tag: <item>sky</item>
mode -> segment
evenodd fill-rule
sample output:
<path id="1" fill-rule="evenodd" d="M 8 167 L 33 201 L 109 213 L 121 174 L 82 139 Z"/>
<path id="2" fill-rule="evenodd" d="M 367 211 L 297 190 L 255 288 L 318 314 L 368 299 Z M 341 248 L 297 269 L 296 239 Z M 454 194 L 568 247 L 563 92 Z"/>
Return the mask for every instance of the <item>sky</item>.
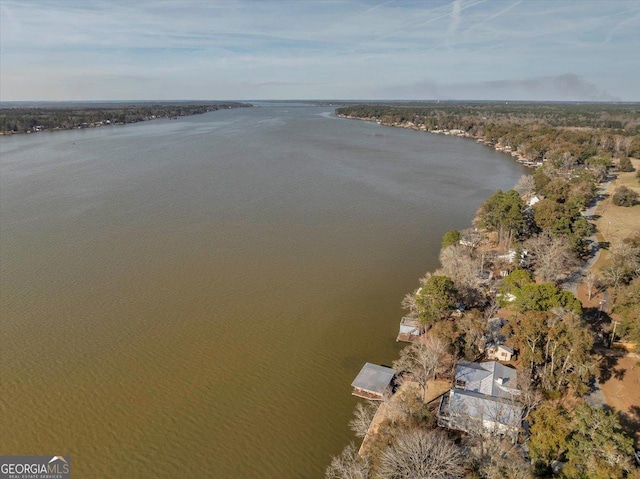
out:
<path id="1" fill-rule="evenodd" d="M 0 101 L 77 100 L 152 100 L 349 99 L 599 101 L 640 101 L 640 1 L 592 0 L 490 0 L 418 1 L 206 0 L 0 0 Z"/>

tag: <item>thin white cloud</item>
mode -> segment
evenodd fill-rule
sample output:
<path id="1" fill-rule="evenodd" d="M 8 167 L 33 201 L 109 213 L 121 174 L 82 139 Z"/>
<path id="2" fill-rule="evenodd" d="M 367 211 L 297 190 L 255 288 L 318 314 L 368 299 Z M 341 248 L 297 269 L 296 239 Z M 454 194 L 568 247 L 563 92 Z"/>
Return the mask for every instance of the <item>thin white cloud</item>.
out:
<path id="1" fill-rule="evenodd" d="M 462 7 L 461 0 L 454 0 L 452 4 L 451 15 L 451 20 L 447 34 L 449 39 L 455 34 L 461 19 Z"/>
<path id="2" fill-rule="evenodd" d="M 259 97 L 261 90 L 284 98 L 309 88 L 306 98 L 321 94 L 335 98 L 348 96 L 354 91 L 365 97 L 398 84 L 400 80 L 432 79 L 439 84 L 459 83 L 463 78 L 473 84 L 517 78 L 554 77 L 569 71 L 624 99 L 640 99 L 640 65 L 632 60 L 640 49 L 640 4 L 634 1 L 597 1 L 583 2 L 529 1 L 493 2 L 470 0 L 419 2 L 383 1 L 376 2 L 270 1 L 260 2 L 234 1 L 208 2 L 184 0 L 158 1 L 119 1 L 33 0 L 29 2 L 6 0 L 0 1 L 0 75 L 2 99 L 26 99 L 36 92 L 42 96 L 82 94 L 89 98 L 143 97 L 157 91 L 168 97 L 178 97 L 173 92 L 199 92 L 216 91 L 216 98 L 242 93 L 251 98 Z M 112 78 L 130 78 L 128 85 L 113 85 Z M 79 85 L 83 88 L 68 89 L 65 84 Z M 288 81 L 297 87 L 285 87 Z"/>

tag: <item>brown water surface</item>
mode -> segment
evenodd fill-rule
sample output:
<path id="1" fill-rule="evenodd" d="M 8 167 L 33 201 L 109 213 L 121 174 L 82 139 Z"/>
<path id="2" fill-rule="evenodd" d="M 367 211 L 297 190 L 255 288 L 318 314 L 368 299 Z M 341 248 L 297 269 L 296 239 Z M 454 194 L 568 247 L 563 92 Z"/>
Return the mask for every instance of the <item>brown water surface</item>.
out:
<path id="1" fill-rule="evenodd" d="M 261 108 L 220 111 L 175 121 L 163 120 L 134 125 L 0 138 L 0 454 L 71 454 L 74 478 L 319 478 L 330 459 L 352 438 L 347 425 L 355 402 L 348 386 L 365 361 L 389 365 L 399 350 L 394 341 L 402 296 L 416 286 L 418 277 L 434 266 L 443 232 L 468 226 L 476 208 L 495 188 L 510 188 L 524 171 L 507 157 L 467 140 L 426 134 L 331 117 L 329 108 L 264 103 Z"/>

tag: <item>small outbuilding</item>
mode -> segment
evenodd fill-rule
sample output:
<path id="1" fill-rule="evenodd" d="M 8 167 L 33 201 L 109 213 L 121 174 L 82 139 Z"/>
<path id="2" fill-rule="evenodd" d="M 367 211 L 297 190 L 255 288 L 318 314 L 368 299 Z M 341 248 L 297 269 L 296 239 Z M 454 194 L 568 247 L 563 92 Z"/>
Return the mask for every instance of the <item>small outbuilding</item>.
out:
<path id="1" fill-rule="evenodd" d="M 424 332 L 424 328 L 421 323 L 417 320 L 407 317 L 403 317 L 401 321 L 398 335 L 396 341 L 413 342 L 417 340 Z"/>
<path id="2" fill-rule="evenodd" d="M 355 379 L 352 384 L 353 390 L 353 395 L 371 400 L 383 400 L 385 391 L 389 388 L 395 376 L 396 371 L 394 369 L 369 363 L 365 364 Z"/>
<path id="3" fill-rule="evenodd" d="M 499 345 L 491 344 L 486 346 L 486 353 L 487 359 L 492 360 L 505 361 L 509 361 L 513 358 L 514 354 L 514 350 L 512 348 L 505 345 Z"/>

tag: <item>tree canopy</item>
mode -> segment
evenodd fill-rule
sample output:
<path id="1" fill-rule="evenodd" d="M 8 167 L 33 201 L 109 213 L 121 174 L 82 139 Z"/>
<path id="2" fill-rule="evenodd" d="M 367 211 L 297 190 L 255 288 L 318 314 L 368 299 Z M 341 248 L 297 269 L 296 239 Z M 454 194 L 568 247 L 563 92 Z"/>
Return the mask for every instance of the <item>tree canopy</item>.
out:
<path id="1" fill-rule="evenodd" d="M 508 329 L 510 336 L 509 342 L 519 351 L 520 359 L 525 367 L 532 371 L 532 380 L 536 381 L 544 390 L 562 392 L 570 385 L 578 394 L 586 393 L 586 387 L 593 375 L 594 363 L 590 356 L 590 351 L 593 344 L 593 338 L 582 319 L 575 313 L 562 309 L 547 312 L 531 311 L 521 315 L 509 322 Z"/>
<path id="2" fill-rule="evenodd" d="M 582 305 L 571 291 L 561 290 L 553 283 L 535 283 L 531 274 L 524 270 L 516 270 L 506 277 L 500 290 L 501 295 L 500 300 L 503 305 L 510 305 L 514 310 L 523 312 L 530 311 L 548 311 L 554 308 L 564 308 L 572 311 L 578 314 L 582 314 Z M 514 296 L 513 301 L 510 301 L 510 295 Z"/>
<path id="3" fill-rule="evenodd" d="M 451 245 L 457 244 L 461 241 L 461 236 L 460 231 L 455 229 L 453 230 L 447 231 L 443 237 L 441 248 L 444 249 Z"/>
<path id="4" fill-rule="evenodd" d="M 613 477 L 624 477 L 632 468 L 633 440 L 623 433 L 618 419 L 612 412 L 582 404 L 575 409 L 572 424 L 573 431 L 570 437 L 567 448 L 567 455 L 568 463 L 562 473 L 569 479 L 605 479 Z"/>
<path id="5" fill-rule="evenodd" d="M 425 324 L 432 323 L 445 317 L 454 309 L 458 293 L 453 281 L 447 276 L 432 275 L 425 281 L 423 285 L 415 294 L 415 302 L 417 307 L 418 319 Z"/>
<path id="6" fill-rule="evenodd" d="M 492 231 L 498 231 L 501 243 L 506 235 L 509 242 L 512 237 L 523 231 L 527 224 L 524 214 L 524 204 L 517 191 L 511 190 L 504 192 L 498 190 L 483 203 L 478 211 L 477 218 L 477 223 L 482 227 Z"/>

